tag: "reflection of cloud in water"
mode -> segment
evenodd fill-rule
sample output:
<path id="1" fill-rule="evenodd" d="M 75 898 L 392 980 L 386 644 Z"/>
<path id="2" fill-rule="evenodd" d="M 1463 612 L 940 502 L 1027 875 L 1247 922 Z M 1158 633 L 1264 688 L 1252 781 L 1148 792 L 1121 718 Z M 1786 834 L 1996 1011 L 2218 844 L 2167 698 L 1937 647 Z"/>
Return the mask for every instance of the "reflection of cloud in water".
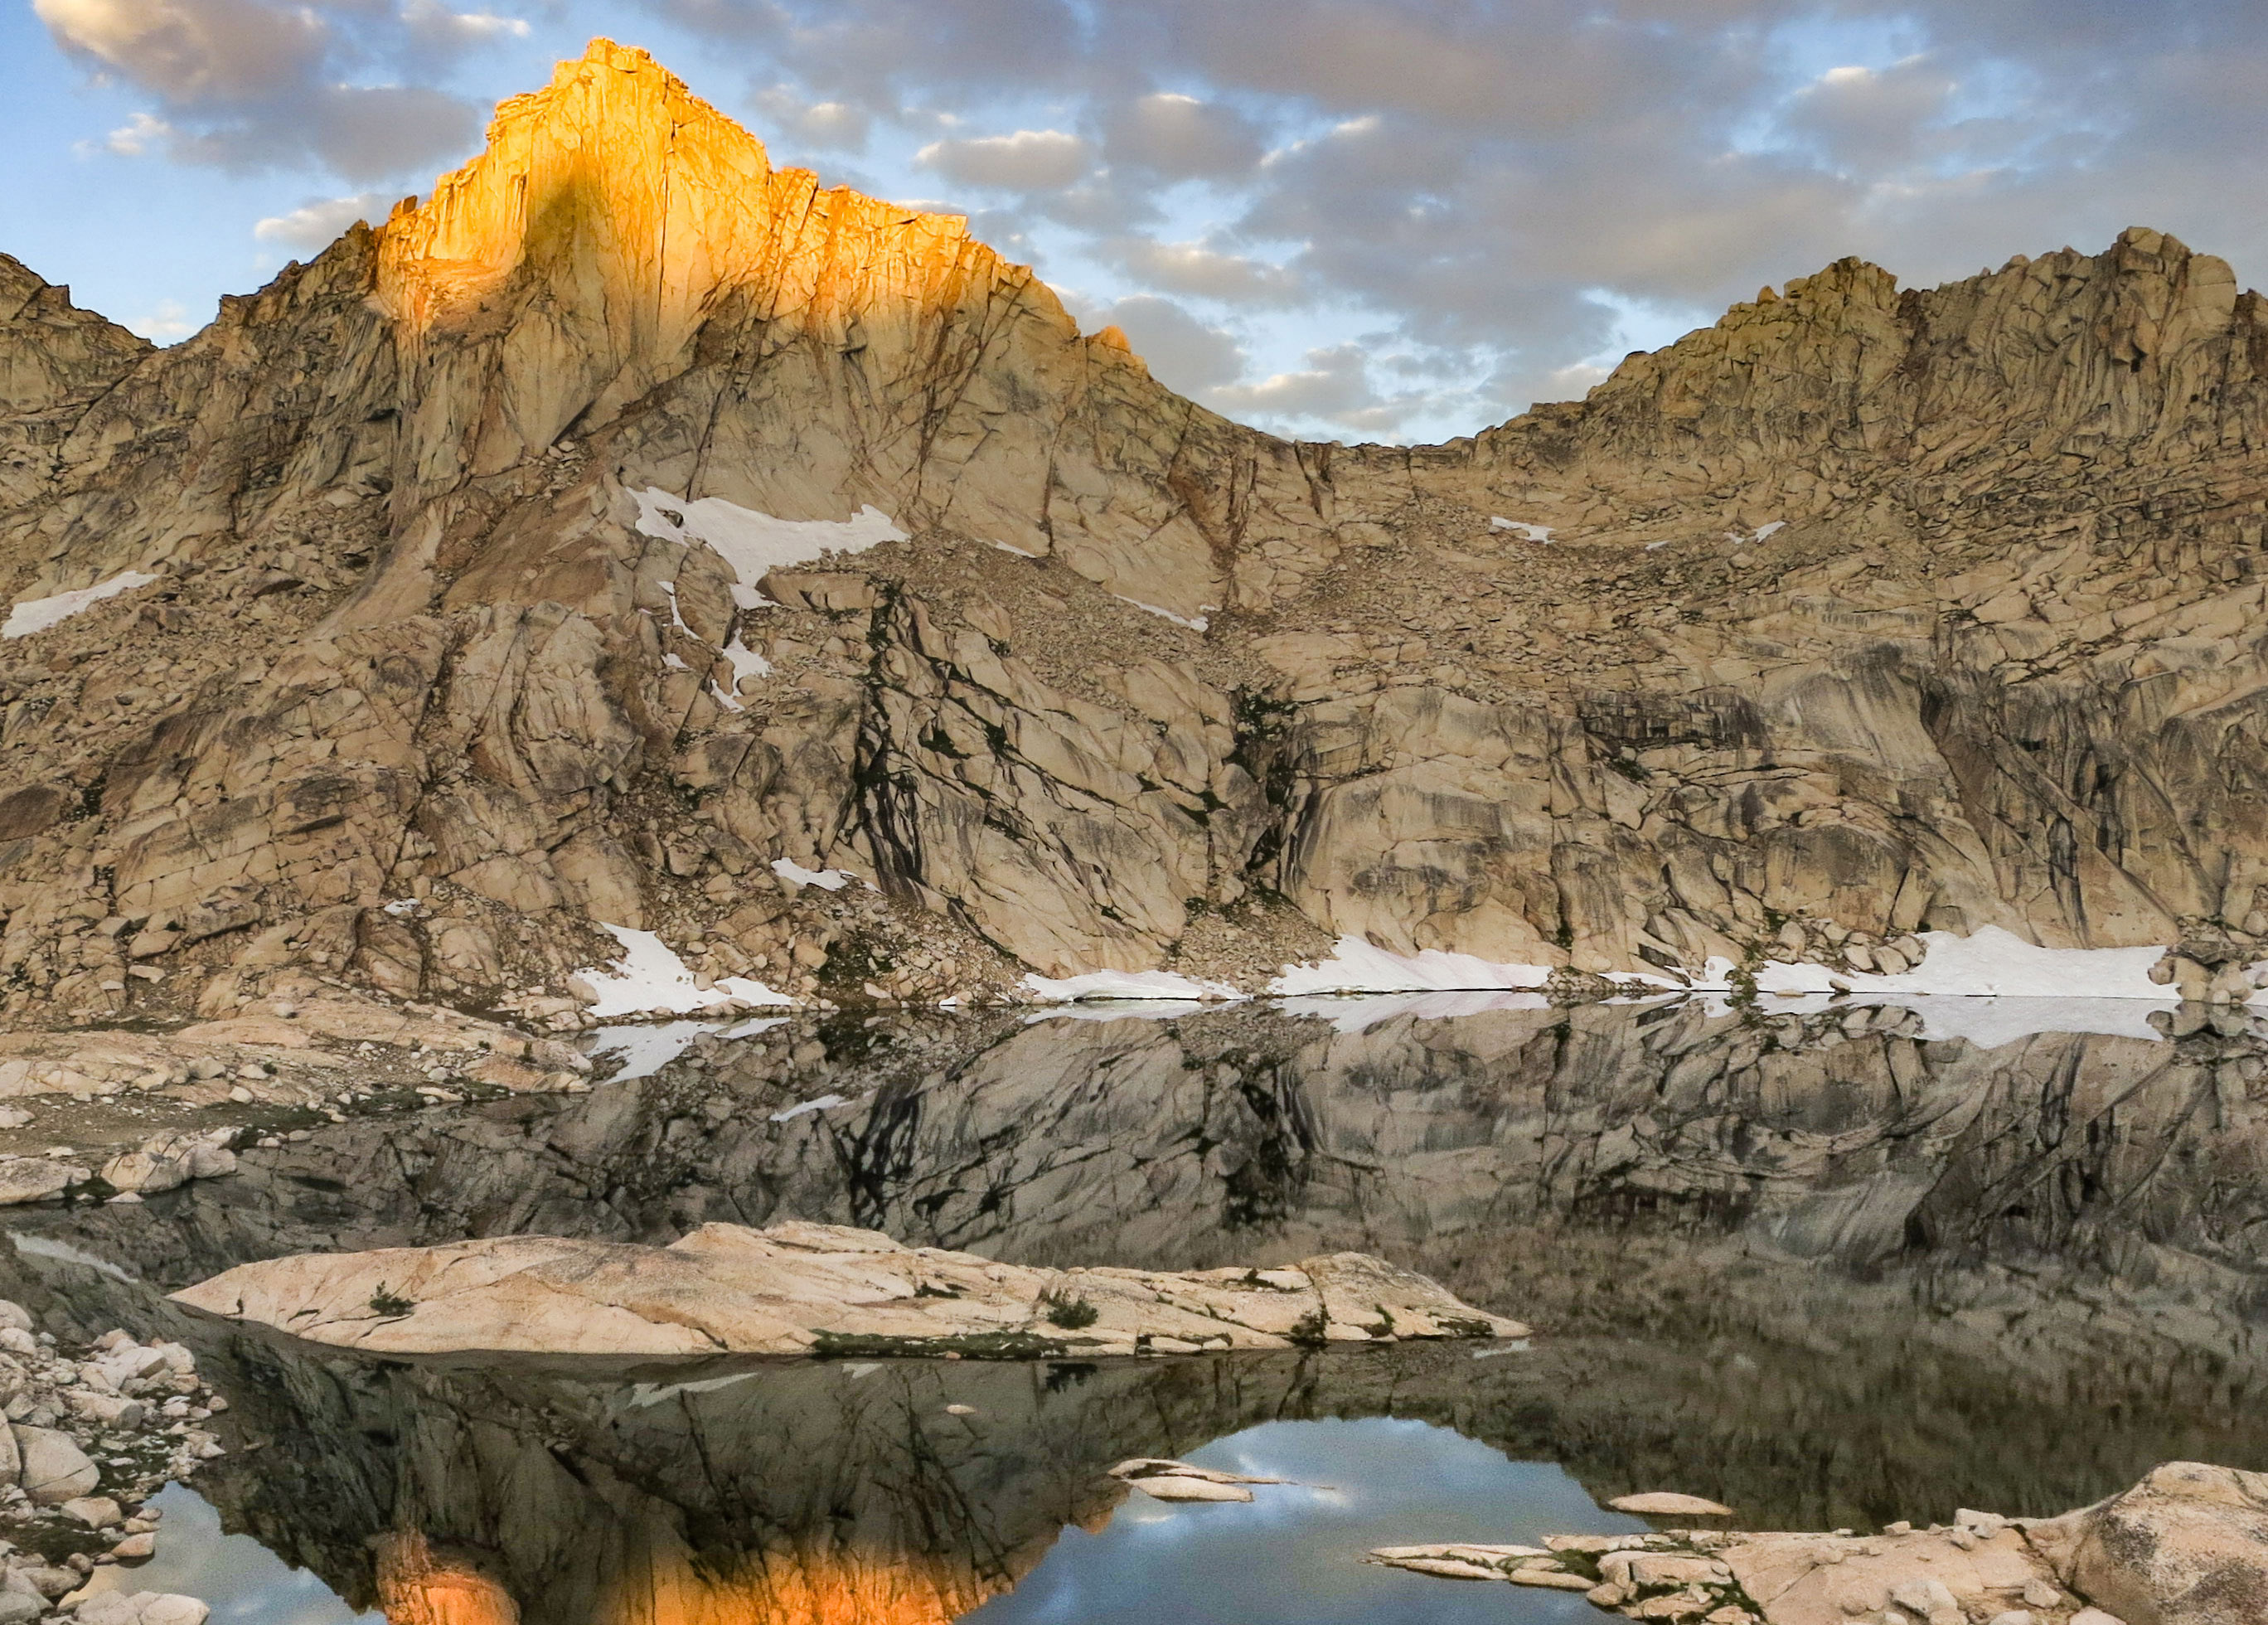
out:
<path id="1" fill-rule="evenodd" d="M 357 1614 L 313 1572 L 293 1568 L 248 1534 L 223 1534 L 218 1511 L 195 1491 L 175 1483 L 152 1499 L 164 1513 L 156 1555 L 144 1565 L 97 1569 L 90 1584 L 90 1594 L 114 1590 L 177 1592 L 199 1598 L 210 1605 L 213 1625 L 386 1625 L 380 1614 Z"/>
<path id="2" fill-rule="evenodd" d="M 1513 1625 L 1575 1620 L 1592 1614 L 1581 1599 L 1503 1586 L 1454 1586 L 1359 1562 L 1373 1546 L 1437 1540 L 1530 1541 L 1550 1533 L 1643 1530 L 1645 1521 L 1604 1511 L 1558 1465 L 1513 1461 L 1489 1445 L 1420 1421 L 1380 1418 L 1266 1423 L 1186 1453 L 1194 1464 L 1294 1482 L 1256 1488 L 1252 1503 L 1169 1504 L 1131 1495 L 1098 1533 L 1068 1528 L 1043 1562 L 1015 1589 L 968 1616 L 972 1625 L 1146 1625 L 1161 1619 L 1195 1625 L 1371 1625 L 1386 1619 L 1423 1625 Z"/>

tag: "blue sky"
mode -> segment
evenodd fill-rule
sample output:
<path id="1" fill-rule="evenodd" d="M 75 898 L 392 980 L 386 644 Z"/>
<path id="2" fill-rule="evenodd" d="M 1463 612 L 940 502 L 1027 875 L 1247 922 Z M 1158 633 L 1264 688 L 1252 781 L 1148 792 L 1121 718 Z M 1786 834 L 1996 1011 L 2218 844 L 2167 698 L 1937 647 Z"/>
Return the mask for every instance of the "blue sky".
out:
<path id="1" fill-rule="evenodd" d="M 2268 262 L 2268 205 L 2256 180 L 2268 149 L 2268 7 L 2169 0 L 1763 4 L 1749 0 L 658 0 L 605 5 L 566 0 L 11 0 L 0 13 L 0 129 L 12 181 L 0 198 L 0 246 L 92 307 L 162 341 L 178 338 L 345 225 L 469 155 L 493 101 L 537 85 L 595 33 L 645 47 L 788 161 L 887 197 L 971 214 L 979 234 L 1044 275 L 1090 327 L 1116 320 L 1163 379 L 1234 417 L 1312 437 L 1410 440 L 1471 432 L 1539 399 L 1577 397 L 1627 350 L 1661 344 L 1740 299 L 1853 253 L 1926 284 L 2068 244 L 2098 249 L 2127 224 L 2150 224 L 2231 260 L 2248 286 Z"/>

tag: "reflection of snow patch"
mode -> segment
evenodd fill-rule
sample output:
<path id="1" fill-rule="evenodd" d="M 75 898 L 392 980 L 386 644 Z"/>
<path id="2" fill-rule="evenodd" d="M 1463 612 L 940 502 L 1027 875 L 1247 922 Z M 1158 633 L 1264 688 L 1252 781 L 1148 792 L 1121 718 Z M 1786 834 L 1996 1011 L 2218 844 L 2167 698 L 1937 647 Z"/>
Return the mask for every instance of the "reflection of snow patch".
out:
<path id="1" fill-rule="evenodd" d="M 1330 959 L 1314 964 L 1290 966 L 1270 986 L 1272 993 L 1285 995 L 1344 993 L 1397 993 L 1445 990 L 1519 990 L 1542 987 L 1551 974 L 1549 966 L 1489 962 L 1469 955 L 1426 950 L 1409 957 L 1380 949 L 1359 936 L 1342 936 Z"/>
<path id="2" fill-rule="evenodd" d="M 1183 617 L 1171 610 L 1115 593 L 1113 596 L 1138 609 L 1167 619 L 1184 627 L 1202 632 L 1209 629 L 1209 619 L 1202 615 L 1193 618 Z M 1216 608 L 1219 606 L 1204 606 L 1207 608 Z"/>
<path id="3" fill-rule="evenodd" d="M 1499 516 L 1491 516 L 1490 522 L 1491 529 L 1521 533 L 1525 540 L 1536 543 L 1550 543 L 1551 536 L 1551 528 L 1522 521 L 1518 521 Z"/>
<path id="4" fill-rule="evenodd" d="M 839 891 L 858 877 L 850 871 L 841 869 L 812 870 L 784 857 L 773 862 L 770 867 L 776 875 L 801 886 L 814 886 L 830 891 Z"/>
<path id="5" fill-rule="evenodd" d="M 597 993 L 589 1013 L 601 1017 L 641 1014 L 659 1010 L 685 1014 L 726 1006 L 736 1000 L 756 1004 L 791 1004 L 794 1001 L 759 982 L 739 977 L 721 978 L 710 991 L 696 988 L 692 973 L 677 954 L 652 933 L 600 922 L 625 949 L 624 957 L 616 966 L 606 969 L 588 968 L 576 972 Z"/>
<path id="6" fill-rule="evenodd" d="M 47 630 L 86 609 L 96 602 L 156 581 L 158 576 L 129 570 L 102 583 L 48 597 L 16 602 L 0 631 L 0 638 L 17 639 Z"/>
<path id="7" fill-rule="evenodd" d="M 1287 1015 L 1327 1020 L 1343 1035 L 1357 1034 L 1381 1023 L 1403 1016 L 1423 1019 L 1453 1019 L 1498 1010 L 1549 1008 L 1550 1001 L 1543 994 L 1533 991 L 1469 989 L 1355 996 L 1290 998 L 1278 1007 Z"/>
<path id="8" fill-rule="evenodd" d="M 1761 1007 L 1765 1014 L 1808 1016 L 1856 1008 L 1909 1009 L 1920 1017 L 1920 1038 L 1933 1041 L 1961 1040 L 1987 1051 L 2042 1034 L 2080 1033 L 2161 1041 L 2164 1038 L 2147 1018 L 2158 1009 L 2172 1008 L 2176 1001 L 2167 996 L 2154 1003 L 2130 998 L 1986 997 L 1948 995 L 1853 995 L 1835 999 L 1813 994 L 1776 997 Z M 1720 1000 L 1717 1014 L 1730 1014 Z"/>
<path id="9" fill-rule="evenodd" d="M 1023 979 L 1022 986 L 1044 1002 L 1066 1003 L 1092 1000 L 1144 1001 L 1174 1001 L 1240 1000 L 1245 997 L 1229 984 L 1197 980 L 1176 973 L 1157 971 L 1137 972 L 1103 971 L 1051 979 L 1030 973 Z"/>
<path id="10" fill-rule="evenodd" d="M 1132 1020 L 1162 1021 L 1200 1013 L 1211 1007 L 1201 1001 L 1183 999 L 1133 999 L 1114 998 L 1079 1002 L 1057 1003 L 1027 1014 L 1021 1018 L 1026 1025 L 1060 1021 L 1112 1022 Z"/>
<path id="11" fill-rule="evenodd" d="M 908 539 L 887 515 L 868 505 L 847 521 L 780 520 L 713 497 L 689 502 L 650 486 L 632 494 L 639 508 L 636 528 L 645 536 L 682 543 L 705 543 L 730 565 L 740 582 L 733 595 L 740 608 L 757 608 L 767 602 L 755 589 L 767 571 L 808 562 L 828 553 L 858 553 L 886 542 Z"/>
<path id="12" fill-rule="evenodd" d="M 618 1082 L 650 1076 L 674 1060 L 702 1033 L 718 1030 L 718 1023 L 696 1021 L 683 1021 L 658 1024 L 594 1029 L 591 1031 L 587 1052 L 594 1060 L 619 1059 L 619 1068 L 608 1075 L 607 1082 Z"/>

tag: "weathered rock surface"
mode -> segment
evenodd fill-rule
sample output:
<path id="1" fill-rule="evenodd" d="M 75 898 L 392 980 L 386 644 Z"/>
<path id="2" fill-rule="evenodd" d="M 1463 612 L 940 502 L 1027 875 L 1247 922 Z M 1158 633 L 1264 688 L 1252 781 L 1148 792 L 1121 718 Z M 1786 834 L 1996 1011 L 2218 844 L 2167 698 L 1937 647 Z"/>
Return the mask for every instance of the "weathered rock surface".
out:
<path id="1" fill-rule="evenodd" d="M 478 1000 L 569 1023 L 571 973 L 616 951 L 592 921 L 660 931 L 696 974 L 858 1001 L 1008 989 L 1022 973 L 1172 966 L 1250 986 L 1341 935 L 1594 971 L 1800 957 L 1864 971 L 1910 959 L 1919 931 L 1999 926 L 2048 946 L 2169 946 L 2168 986 L 2201 1001 L 2248 998 L 2268 933 L 2262 612 L 2268 314 L 2220 262 L 2146 229 L 1926 292 L 1845 261 L 1619 370 L 1589 395 L 1440 448 L 1296 447 L 1225 421 L 1166 391 L 1113 333 L 1083 336 L 1047 288 L 942 218 L 895 208 L 786 170 L 642 54 L 602 42 L 498 112 L 484 156 L 158 351 L 0 259 L 0 579 L 18 603 L 142 573 L 155 579 L 11 644 L 0 682 L 0 965 L 14 1009 L 227 1013 L 287 970 L 409 998 Z M 838 522 L 872 505 L 901 539 L 762 577 L 734 538 L 752 515 Z M 779 876 L 777 862 L 873 881 L 837 892 Z"/>
<path id="2" fill-rule="evenodd" d="M 712 1222 L 663 1249 L 530 1236 L 343 1255 L 304 1255 L 241 1266 L 173 1296 L 180 1303 L 325 1344 L 396 1354 L 475 1350 L 573 1354 L 814 1354 L 961 1352 L 1023 1357 L 1040 1353 L 1161 1354 L 1412 1338 L 1525 1337 L 1527 1326 L 1469 1308 L 1424 1278 L 1357 1253 L 1310 1258 L 1294 1268 L 1162 1274 L 1120 1268 L 1034 1270 L 939 1250 L 909 1248 L 878 1232 L 794 1222 L 762 1230 Z"/>
<path id="3" fill-rule="evenodd" d="M 1962 1509 L 1953 1524 L 1918 1530 L 1897 1522 L 1876 1535 L 1675 1532 L 1645 1536 L 1548 1536 L 1549 1558 L 1523 1548 L 1446 1545 L 1380 1548 L 1369 1560 L 1448 1577 L 1551 1584 L 1580 1579 L 1594 1604 L 1638 1620 L 1754 1625 L 1975 1625 L 2014 1618 L 2046 1625 L 2234 1625 L 2263 1618 L 2268 1594 L 2268 1477 L 2235 1469 L 2178 1461 L 2160 1466 L 2131 1490 L 2055 1519 L 2016 1519 Z"/>
<path id="4" fill-rule="evenodd" d="M 2160 1466 L 2134 1488 L 2105 1502 L 2029 1529 L 2029 1539 L 2047 1556 L 2062 1582 L 2132 1625 L 2230 1625 L 2268 1618 L 2268 1474 L 2191 1462 L 2175 1462 Z"/>

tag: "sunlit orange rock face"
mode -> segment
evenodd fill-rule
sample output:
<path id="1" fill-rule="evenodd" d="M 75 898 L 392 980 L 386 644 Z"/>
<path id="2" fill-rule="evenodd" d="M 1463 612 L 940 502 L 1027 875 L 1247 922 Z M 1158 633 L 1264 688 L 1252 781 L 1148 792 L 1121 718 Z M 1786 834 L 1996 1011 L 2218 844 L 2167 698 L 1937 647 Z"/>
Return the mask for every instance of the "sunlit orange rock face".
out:
<path id="1" fill-rule="evenodd" d="M 402 433 L 394 461 L 396 526 L 407 531 L 430 500 L 526 464 L 567 437 L 597 436 L 608 469 L 587 508 L 619 484 L 719 497 L 783 516 L 838 518 L 871 501 L 912 529 L 935 524 L 1063 559 L 1091 580 L 1189 617 L 1226 602 L 1241 531 L 1314 526 L 1313 499 L 1291 448 L 1197 409 L 1156 383 L 1116 330 L 1086 338 L 1045 284 L 968 236 L 964 219 L 909 210 L 770 165 L 762 144 L 639 51 L 599 40 L 541 91 L 502 104 L 482 156 L 439 181 L 423 205 L 404 202 L 377 234 L 374 306 L 391 318 Z M 526 539 L 474 575 L 483 595 L 516 579 L 535 549 Z"/>
<path id="2" fill-rule="evenodd" d="M 862 1550 L 811 1530 L 792 1545 L 736 1559 L 698 1559 L 658 1526 L 630 1536 L 595 1588 L 562 1575 L 555 1587 L 540 1579 L 519 1582 L 520 1597 L 478 1555 L 432 1544 L 418 1533 L 387 1534 L 378 1542 L 378 1603 L 391 1625 L 946 1625 L 1008 1588 L 1042 1556 L 1052 1541 L 1052 1530 L 999 1566 L 988 1554 Z"/>
<path id="3" fill-rule="evenodd" d="M 520 1625 L 520 1610 L 502 1583 L 469 1557 L 436 1551 L 420 1533 L 387 1534 L 377 1542 L 377 1576 L 381 1607 L 390 1625 Z"/>
<path id="4" fill-rule="evenodd" d="M 828 1546 L 821 1550 L 773 1551 L 730 1573 L 710 1573 L 681 1555 L 658 1560 L 649 1568 L 620 1577 L 587 1625 L 944 1625 L 973 1610 L 1012 1583 L 1005 1575 L 989 1584 L 961 1559 L 955 1562 L 933 1555 L 865 1554 Z"/>
<path id="5" fill-rule="evenodd" d="M 423 398 L 448 400 L 451 385 L 478 381 L 494 392 L 495 412 L 465 451 L 474 472 L 492 472 L 549 445 L 578 418 L 603 423 L 656 385 L 688 369 L 703 325 L 722 315 L 781 325 L 812 341 L 873 351 L 883 372 L 939 315 L 1005 300 L 1073 339 L 1077 330 L 1029 273 L 968 238 L 963 219 L 909 211 L 841 188 L 821 190 L 810 171 L 773 168 L 760 141 L 692 94 L 644 52 L 596 41 L 580 61 L 561 63 L 549 87 L 500 106 L 482 156 L 439 181 L 423 206 L 400 206 L 379 233 L 377 292 L 414 367 L 428 369 Z M 512 329 L 497 350 L 463 344 L 504 318 Z M 454 445 L 435 444 L 430 473 L 439 474 Z"/>

